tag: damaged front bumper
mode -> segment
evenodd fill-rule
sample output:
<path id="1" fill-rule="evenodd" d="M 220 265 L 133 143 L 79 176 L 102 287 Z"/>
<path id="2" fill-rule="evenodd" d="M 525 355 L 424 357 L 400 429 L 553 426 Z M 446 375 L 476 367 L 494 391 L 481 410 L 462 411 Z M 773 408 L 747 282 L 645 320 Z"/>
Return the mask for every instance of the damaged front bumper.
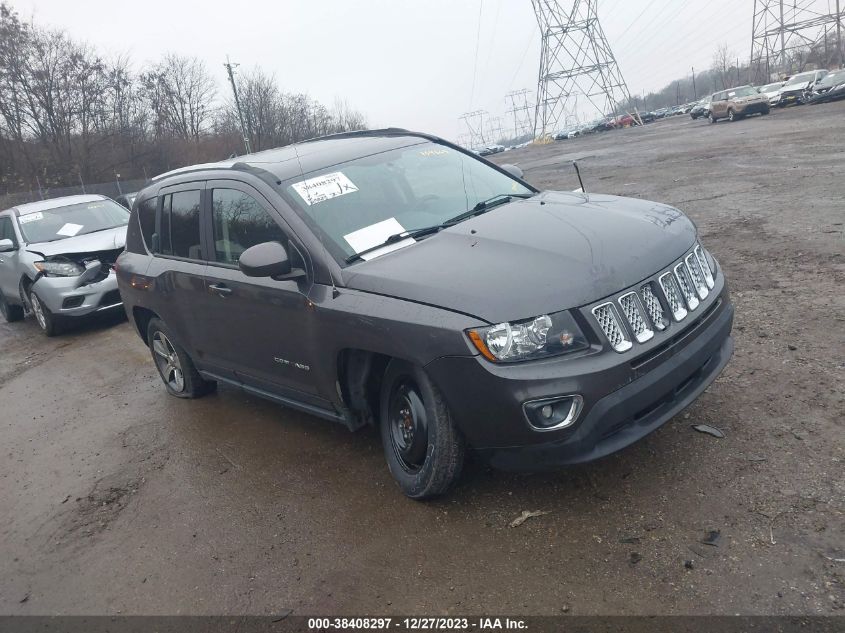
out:
<path id="1" fill-rule="evenodd" d="M 32 286 L 32 291 L 36 292 L 42 303 L 55 315 L 76 317 L 123 307 L 117 284 L 117 278 L 114 270 L 110 270 L 104 275 L 89 275 L 90 269 L 78 277 L 39 276 Z"/>

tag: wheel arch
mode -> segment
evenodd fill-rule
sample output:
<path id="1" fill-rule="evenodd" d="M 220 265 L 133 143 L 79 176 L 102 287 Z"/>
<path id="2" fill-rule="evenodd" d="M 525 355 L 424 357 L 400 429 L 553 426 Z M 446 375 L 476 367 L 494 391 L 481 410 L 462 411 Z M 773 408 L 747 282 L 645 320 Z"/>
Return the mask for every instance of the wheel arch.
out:
<path id="1" fill-rule="evenodd" d="M 351 415 L 349 416 L 355 429 L 368 425 L 377 425 L 379 418 L 379 399 L 382 380 L 388 365 L 394 357 L 385 354 L 358 348 L 344 348 L 338 352 L 336 360 L 336 373 L 338 394 Z"/>
<path id="2" fill-rule="evenodd" d="M 132 309 L 132 317 L 139 335 L 146 344 L 147 340 L 147 330 L 152 319 L 156 318 L 160 319 L 159 315 L 150 309 L 139 306 L 134 306 Z"/>

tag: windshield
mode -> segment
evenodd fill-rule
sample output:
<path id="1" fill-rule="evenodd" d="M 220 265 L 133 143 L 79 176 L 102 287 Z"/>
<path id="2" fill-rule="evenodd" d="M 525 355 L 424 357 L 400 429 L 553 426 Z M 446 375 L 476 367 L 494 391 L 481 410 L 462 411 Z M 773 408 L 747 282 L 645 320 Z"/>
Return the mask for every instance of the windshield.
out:
<path id="1" fill-rule="evenodd" d="M 126 225 L 129 219 L 129 211 L 112 200 L 97 200 L 89 202 L 48 209 L 19 216 L 18 221 L 22 234 L 28 243 L 50 242 Z"/>
<path id="2" fill-rule="evenodd" d="M 339 262 L 377 244 L 398 233 L 442 224 L 472 209 L 479 203 L 498 196 L 527 196 L 535 192 L 481 161 L 450 148 L 430 141 L 353 160 L 286 181 L 282 185 L 285 194 L 300 215 L 323 240 L 326 247 Z"/>
<path id="3" fill-rule="evenodd" d="M 800 74 L 793 77 L 784 85 L 788 86 L 802 84 L 809 82 L 814 76 L 814 73 L 807 73 L 805 74 Z"/>
<path id="4" fill-rule="evenodd" d="M 781 87 L 782 83 L 774 83 L 763 86 L 758 90 L 762 93 L 766 93 L 773 92 L 777 90 Z"/>
<path id="5" fill-rule="evenodd" d="M 738 97 L 742 97 L 753 96 L 759 94 L 754 88 L 747 86 L 745 87 L 741 87 L 731 91 L 730 90 L 728 94 L 729 98 Z"/>
<path id="6" fill-rule="evenodd" d="M 824 87 L 829 87 L 845 82 L 845 71 L 839 71 L 828 74 L 825 78 L 820 81 L 818 85 Z"/>

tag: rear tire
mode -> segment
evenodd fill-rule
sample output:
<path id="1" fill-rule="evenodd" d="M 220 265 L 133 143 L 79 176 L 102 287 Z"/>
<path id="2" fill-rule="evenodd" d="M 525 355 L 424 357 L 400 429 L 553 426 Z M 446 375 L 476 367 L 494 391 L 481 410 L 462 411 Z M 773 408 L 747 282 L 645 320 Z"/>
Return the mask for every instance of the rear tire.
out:
<path id="1" fill-rule="evenodd" d="M 716 124 L 718 120 L 712 113 L 709 115 L 709 119 L 712 124 Z"/>
<path id="2" fill-rule="evenodd" d="M 25 314 L 23 306 L 9 304 L 1 292 L 0 294 L 0 312 L 7 323 L 16 322 L 24 319 Z"/>
<path id="3" fill-rule="evenodd" d="M 48 337 L 52 337 L 58 335 L 61 330 L 57 317 L 52 313 L 38 296 L 35 291 L 31 291 L 29 297 L 32 310 L 43 333 Z"/>
<path id="4" fill-rule="evenodd" d="M 422 368 L 394 358 L 388 365 L 382 381 L 380 399 L 380 429 L 386 459 L 390 472 L 405 495 L 416 500 L 428 499 L 445 493 L 460 477 L 465 454 L 465 441 L 453 422 L 448 408 L 439 390 L 430 380 Z"/>
<path id="5" fill-rule="evenodd" d="M 198 372 L 191 358 L 181 346 L 174 342 L 174 338 L 168 327 L 160 319 L 152 318 L 148 326 L 147 333 L 147 340 L 154 363 L 169 394 L 176 397 L 189 399 L 201 397 L 215 390 L 217 382 L 205 380 Z"/>

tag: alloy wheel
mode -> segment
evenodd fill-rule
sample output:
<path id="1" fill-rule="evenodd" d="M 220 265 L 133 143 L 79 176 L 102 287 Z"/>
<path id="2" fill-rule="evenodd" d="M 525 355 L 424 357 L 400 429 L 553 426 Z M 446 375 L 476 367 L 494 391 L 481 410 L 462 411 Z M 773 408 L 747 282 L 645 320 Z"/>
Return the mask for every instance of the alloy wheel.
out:
<path id="1" fill-rule="evenodd" d="M 46 318 L 44 313 L 44 309 L 38 297 L 35 293 L 32 293 L 30 299 L 31 304 L 38 323 L 42 330 L 47 330 L 47 325 Z"/>
<path id="2" fill-rule="evenodd" d="M 389 426 L 391 442 L 395 454 L 404 469 L 410 473 L 418 472 L 424 464 L 427 456 L 429 443 L 428 436 L 428 418 L 422 398 L 416 385 L 408 379 L 404 379 L 395 386 L 391 395 L 389 407 Z"/>
<path id="3" fill-rule="evenodd" d="M 167 336 L 162 331 L 156 331 L 153 337 L 152 345 L 155 356 L 155 360 L 160 373 L 165 382 L 173 391 L 178 393 L 183 391 L 185 386 L 184 375 L 179 357 L 173 345 Z"/>

